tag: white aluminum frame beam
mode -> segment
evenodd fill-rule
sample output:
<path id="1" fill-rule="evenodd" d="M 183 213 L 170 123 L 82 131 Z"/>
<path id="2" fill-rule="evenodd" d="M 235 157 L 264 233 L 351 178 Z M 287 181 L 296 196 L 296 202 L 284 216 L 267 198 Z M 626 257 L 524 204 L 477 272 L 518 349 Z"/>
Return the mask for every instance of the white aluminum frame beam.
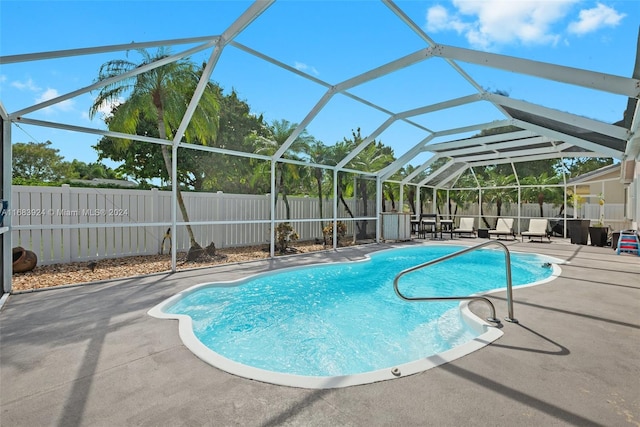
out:
<path id="1" fill-rule="evenodd" d="M 611 157 L 602 153 L 588 152 L 576 152 L 572 153 L 562 152 L 564 153 L 543 154 L 518 158 L 512 158 L 473 162 L 466 162 L 471 167 L 486 166 L 493 165 L 511 163 L 519 163 L 540 160 L 559 158 L 570 158 L 593 157 Z"/>
<path id="2" fill-rule="evenodd" d="M 397 172 L 401 168 L 405 166 L 409 161 L 422 152 L 422 147 L 434 138 L 433 133 L 422 140 L 417 144 L 406 152 L 393 162 L 379 172 L 380 177 L 384 181 L 388 180 L 388 178 Z"/>
<path id="3" fill-rule="evenodd" d="M 422 172 L 428 167 L 442 157 L 435 155 L 429 159 L 417 168 L 411 173 L 401 181 L 402 185 L 406 185 L 409 184 L 418 186 L 418 183 L 411 183 L 411 180 Z"/>
<path id="4" fill-rule="evenodd" d="M 275 59 L 269 56 L 244 45 L 235 41 L 230 41 L 229 45 L 234 47 L 256 57 L 292 73 L 309 80 L 328 89 L 333 86 L 329 83 L 324 81 L 314 76 L 297 69 L 289 65 Z"/>
<path id="5" fill-rule="evenodd" d="M 423 186 L 428 182 L 440 175 L 456 163 L 452 160 L 449 160 L 448 162 L 438 169 L 427 176 L 425 179 L 418 183 L 418 186 Z"/>
<path id="6" fill-rule="evenodd" d="M 486 93 L 485 98 L 491 102 L 500 104 L 537 115 L 552 120 L 595 132 L 625 141 L 630 137 L 629 131 L 625 128 L 570 113 L 515 99 L 500 95 Z"/>
<path id="7" fill-rule="evenodd" d="M 483 100 L 483 96 L 480 94 L 472 94 L 470 95 L 464 96 L 433 104 L 406 111 L 398 114 L 398 116 L 403 118 L 408 117 L 426 114 L 460 106 Z"/>
<path id="8" fill-rule="evenodd" d="M 557 131 L 516 119 L 514 121 L 518 127 L 528 129 L 538 133 L 538 134 L 545 135 L 555 140 L 566 142 L 571 144 L 596 153 L 600 153 L 602 157 L 611 157 L 617 159 L 621 159 L 623 154 L 621 151 L 613 149 L 582 139 Z"/>
<path id="9" fill-rule="evenodd" d="M 637 99 L 640 95 L 640 80 L 587 70 L 509 56 L 438 44 L 434 48 L 433 55 L 465 62 L 542 78 L 568 84 L 599 90 L 610 93 L 622 95 Z"/>
<path id="10" fill-rule="evenodd" d="M 9 120 L 9 114 L 0 99 L 0 117 L 5 120 Z"/>
<path id="11" fill-rule="evenodd" d="M 439 151 L 435 151 L 442 155 L 449 156 L 456 158 L 466 155 L 472 155 L 475 153 L 483 153 L 489 151 L 499 154 L 501 150 L 517 147 L 526 148 L 527 146 L 536 145 L 542 143 L 547 143 L 551 144 L 554 140 L 544 136 L 535 137 L 521 140 L 509 141 L 494 143 L 490 145 L 483 145 L 475 147 L 470 147 L 458 149 L 452 149 Z M 564 149 L 568 148 L 572 145 L 568 144 L 562 147 Z"/>
<path id="12" fill-rule="evenodd" d="M 521 150 L 517 150 L 501 153 L 497 153 L 479 154 L 461 157 L 453 157 L 454 161 L 458 163 L 463 163 L 486 160 L 493 159 L 506 159 L 515 158 L 532 155 L 558 153 L 561 151 L 557 146 L 551 146 L 545 147 L 530 149 L 525 148 Z M 570 148 L 571 144 L 563 144 L 563 148 Z"/>
<path id="13" fill-rule="evenodd" d="M 411 19 L 391 0 L 382 0 L 385 5 L 397 16 L 415 33 L 421 38 L 431 47 L 437 46 L 437 43 L 426 34 L 419 25 L 418 25 Z M 454 61 L 448 58 L 444 58 L 445 61 L 480 93 L 481 93 L 485 90 Z"/>
<path id="14" fill-rule="evenodd" d="M 630 129 L 630 133 L 632 136 L 627 142 L 625 150 L 625 158 L 629 160 L 630 159 L 640 160 L 640 99 L 636 103 L 636 107 L 632 119 Z"/>
<path id="15" fill-rule="evenodd" d="M 111 45 L 87 48 L 82 48 L 63 50 L 24 54 L 0 56 L 0 65 L 25 62 L 53 59 L 75 56 L 80 56 L 138 49 L 144 49 L 154 47 L 198 43 L 216 43 L 220 36 L 217 35 L 199 37 L 175 39 L 147 42 L 135 42 L 124 44 Z"/>
<path id="16" fill-rule="evenodd" d="M 425 48 L 401 58 L 393 61 L 332 86 L 308 114 L 282 145 L 273 156 L 274 160 L 280 159 L 289 148 L 295 140 L 336 93 L 341 93 L 349 89 L 359 85 L 378 78 L 421 61 L 431 58 L 431 48 Z"/>
<path id="17" fill-rule="evenodd" d="M 299 70 L 264 54 L 234 41 L 229 44 L 235 47 L 259 58 L 263 60 L 286 70 L 311 81 L 328 89 L 332 88 L 331 84 Z M 395 113 L 353 94 L 347 91 L 342 91 L 341 94 L 357 102 L 390 116 L 396 115 Z M 399 119 L 413 126 L 426 132 L 431 132 L 433 131 L 406 118 L 401 118 Z"/>
<path id="18" fill-rule="evenodd" d="M 383 5 L 384 4 L 406 24 L 410 29 L 424 40 L 428 45 L 432 46 L 436 45 L 435 41 L 428 36 L 422 29 L 419 25 L 418 25 L 410 18 L 405 14 L 403 10 L 398 7 L 393 1 L 389 0 L 382 0 Z"/>
<path id="19" fill-rule="evenodd" d="M 439 137 L 458 134 L 481 130 L 489 129 L 497 127 L 506 126 L 513 124 L 511 119 L 509 117 L 508 119 L 496 120 L 489 122 L 482 123 L 443 130 L 434 132 L 434 137 Z"/>
<path id="20" fill-rule="evenodd" d="M 272 157 L 273 162 L 279 160 L 303 131 L 329 101 L 335 93 L 334 86 L 327 91 L 297 127 L 280 147 Z"/>
<path id="21" fill-rule="evenodd" d="M 429 59 L 433 56 L 431 47 L 427 47 L 419 50 L 415 52 L 358 75 L 335 85 L 336 91 L 342 92 L 362 84 L 389 74 L 396 71 L 418 63 L 424 60 Z"/>
<path id="22" fill-rule="evenodd" d="M 82 133 L 92 134 L 130 140 L 152 143 L 162 145 L 172 145 L 172 141 L 164 140 L 159 138 L 130 134 L 111 131 L 50 122 L 22 117 L 14 121 L 15 123 L 46 127 Z M 247 152 L 243 152 L 215 147 L 181 142 L 178 146 L 191 149 L 241 157 L 253 158 L 263 160 L 271 160 L 270 156 Z M 309 165 L 321 167 L 333 168 L 333 166 L 313 165 L 309 163 L 303 163 L 308 166 Z M 282 159 L 279 161 L 294 163 L 295 161 L 287 159 Z"/>
<path id="23" fill-rule="evenodd" d="M 469 165 L 466 165 L 457 172 L 442 180 L 436 187 L 437 188 L 444 188 L 447 183 L 453 180 L 457 181 L 457 180 L 465 171 L 469 169 Z M 452 186 L 455 185 L 455 181 Z"/>
<path id="24" fill-rule="evenodd" d="M 75 132 L 107 136 L 115 138 L 126 139 L 144 142 L 148 142 L 163 145 L 172 145 L 171 141 L 158 138 L 125 133 L 111 131 L 85 127 L 46 121 L 24 117 L 18 117 L 12 121 L 16 123 L 64 130 Z"/>
<path id="25" fill-rule="evenodd" d="M 494 143 L 498 143 L 508 141 L 517 141 L 528 138 L 539 136 L 537 133 L 525 130 L 524 131 L 520 131 L 496 134 L 479 137 L 453 140 L 440 143 L 432 144 L 426 147 L 429 151 L 436 152 L 441 152 L 450 149 L 454 149 L 470 147 Z"/>
<path id="26" fill-rule="evenodd" d="M 175 145 L 179 144 L 192 118 L 206 88 L 209 83 L 212 72 L 223 50 L 223 47 L 220 42 L 214 49 L 205 67 L 187 108 L 184 114 L 180 124 L 174 136 L 173 143 Z"/>
<path id="27" fill-rule="evenodd" d="M 7 118 L 7 113 L 2 104 L 0 104 L 0 114 L 2 117 L 0 129 L 2 133 L 1 144 L 0 148 L 2 151 L 2 170 L 0 170 L 2 177 L 2 198 L 9 201 L 9 209 L 12 209 L 12 155 L 11 132 L 11 123 Z M 1 235 L 0 241 L 1 241 L 2 270 L 0 272 L 0 283 L 2 288 L 2 292 L 6 293 L 11 292 L 12 286 L 12 234 L 13 215 L 6 214 L 3 221 L 4 226 L 8 227 L 8 231 Z"/>
<path id="28" fill-rule="evenodd" d="M 399 119 L 420 115 L 455 107 L 482 100 L 481 94 L 473 94 L 433 104 L 422 107 L 405 111 L 397 114 L 386 120 L 374 133 L 375 136 L 366 138 L 361 144 L 341 161 L 337 166 L 339 168 L 343 167 L 357 155 L 380 134 L 394 122 Z M 386 169 L 384 168 L 376 173 L 380 174 Z M 416 152 L 411 158 L 415 157 L 420 152 Z M 417 145 L 424 146 L 423 141 Z M 411 150 L 417 149 L 415 145 Z M 394 170 L 392 174 L 403 165 Z M 432 135 L 436 135 L 435 131 Z"/>
<path id="29" fill-rule="evenodd" d="M 360 153 L 364 149 L 373 141 L 385 130 L 398 119 L 396 116 L 390 117 L 371 134 L 365 138 L 363 140 L 360 144 L 356 147 L 336 165 L 336 169 L 341 169 Z"/>
<path id="30" fill-rule="evenodd" d="M 181 140 L 187 128 L 198 105 L 204 91 L 209 83 L 211 75 L 225 46 L 242 32 L 247 26 L 261 15 L 275 0 L 267 0 L 263 1 L 256 1 L 237 19 L 223 32 L 215 46 L 205 67 L 189 104 L 174 137 L 173 142 L 174 145 L 178 144 Z"/>
<path id="31" fill-rule="evenodd" d="M 174 55 L 169 56 L 137 68 L 121 75 L 103 80 L 82 88 L 59 96 L 23 109 L 10 114 L 10 120 L 14 119 L 64 101 L 105 86 L 123 79 L 135 76 L 159 67 L 181 59 L 192 54 L 210 48 L 217 43 L 212 41 L 195 47 Z"/>

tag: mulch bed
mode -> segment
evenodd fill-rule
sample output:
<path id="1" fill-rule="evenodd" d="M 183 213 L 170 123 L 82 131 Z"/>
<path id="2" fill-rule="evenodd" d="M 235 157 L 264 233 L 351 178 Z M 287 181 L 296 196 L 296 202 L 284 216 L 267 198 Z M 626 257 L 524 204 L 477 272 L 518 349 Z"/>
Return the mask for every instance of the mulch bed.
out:
<path id="1" fill-rule="evenodd" d="M 171 270 L 171 257 L 168 253 L 163 255 L 139 256 L 105 259 L 101 259 L 97 261 L 47 265 L 37 266 L 29 272 L 12 274 L 12 291 L 26 291 L 65 285 L 69 285 L 152 274 Z M 187 253 L 179 253 L 177 259 L 177 269 L 182 270 L 231 263 L 251 261 L 268 258 L 270 253 L 267 245 L 218 249 L 214 256 L 204 254 L 195 261 L 187 261 Z M 293 253 L 304 253 L 315 252 L 327 249 L 321 243 L 309 242 L 295 242 Z"/>

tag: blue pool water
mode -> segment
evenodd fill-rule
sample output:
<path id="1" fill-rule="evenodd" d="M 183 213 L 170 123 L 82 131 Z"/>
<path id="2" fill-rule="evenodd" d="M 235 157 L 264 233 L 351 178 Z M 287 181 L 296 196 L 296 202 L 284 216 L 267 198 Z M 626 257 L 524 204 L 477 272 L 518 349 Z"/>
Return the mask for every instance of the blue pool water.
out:
<path id="1" fill-rule="evenodd" d="M 402 270 L 462 249 L 455 246 L 423 246 L 382 251 L 361 262 L 319 265 L 259 275 L 234 283 L 201 285 L 184 293 L 161 309 L 167 315 L 185 315 L 191 317 L 193 332 L 202 344 L 224 358 L 259 369 L 296 375 L 325 377 L 358 374 L 396 366 L 443 352 L 474 339 L 481 333 L 471 329 L 461 317 L 457 302 L 410 303 L 400 300 L 393 291 L 393 278 Z M 400 288 L 407 296 L 465 296 L 504 287 L 506 283 L 504 252 L 488 249 L 473 252 L 404 276 L 400 282 Z M 552 270 L 542 265 L 550 259 L 534 254 L 511 253 L 513 285 L 517 286 L 543 280 L 552 275 Z"/>

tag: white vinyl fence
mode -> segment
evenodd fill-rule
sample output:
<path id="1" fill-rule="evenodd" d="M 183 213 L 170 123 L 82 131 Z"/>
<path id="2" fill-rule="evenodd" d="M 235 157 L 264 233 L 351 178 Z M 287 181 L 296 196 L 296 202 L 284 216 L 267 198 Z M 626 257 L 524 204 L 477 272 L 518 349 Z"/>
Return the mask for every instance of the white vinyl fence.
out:
<path id="1" fill-rule="evenodd" d="M 12 204 L 9 208 L 13 229 L 13 246 L 21 246 L 36 252 L 39 264 L 62 263 L 112 257 L 159 254 L 164 234 L 170 227 L 171 191 L 88 188 L 64 186 L 56 187 L 12 186 Z M 249 195 L 182 192 L 184 200 L 196 239 L 204 247 L 213 241 L 217 248 L 265 244 L 270 241 L 270 195 Z M 318 199 L 307 197 L 288 197 L 291 211 L 292 224 L 302 240 L 322 239 L 321 220 L 310 220 L 320 216 Z M 185 226 L 178 226 L 176 246 L 179 251 L 186 251 L 191 244 Z M 333 201 L 323 199 L 323 217 L 332 217 Z M 278 199 L 276 214 L 278 220 L 286 219 L 285 204 Z M 352 200 L 346 200 L 353 213 L 362 211 L 362 207 Z M 375 201 L 369 201 L 369 216 L 375 216 Z M 339 205 L 338 217 L 348 217 L 343 207 Z M 348 221 L 348 234 L 352 234 L 355 227 L 353 221 Z M 375 230 L 373 221 L 368 221 L 370 233 Z M 178 221 L 184 221 L 178 208 Z M 203 222 L 219 222 L 215 224 L 196 224 Z M 168 242 L 164 247 L 165 253 L 169 250 Z"/>
<path id="2" fill-rule="evenodd" d="M 12 204 L 9 208 L 13 229 L 13 246 L 21 246 L 36 252 L 40 265 L 137 255 L 151 255 L 160 253 L 162 239 L 170 225 L 171 191 L 88 188 L 64 186 L 56 187 L 12 186 Z M 212 242 L 219 248 L 267 244 L 270 237 L 270 197 L 266 195 L 249 195 L 182 192 L 195 238 L 203 247 Z M 318 198 L 289 196 L 292 224 L 302 240 L 322 239 Z M 623 205 L 605 204 L 605 223 L 618 231 L 623 225 Z M 514 224 L 517 232 L 527 229 L 529 217 L 539 217 L 539 206 L 535 204 L 521 205 L 521 221 Z M 191 246 L 185 226 L 178 226 L 176 244 L 177 251 L 185 251 Z M 600 205 L 584 205 L 578 215 L 595 221 L 599 219 Z M 363 202 L 347 198 L 347 204 L 356 217 L 363 217 Z M 464 216 L 479 217 L 477 204 L 464 209 L 458 208 L 455 219 Z M 518 218 L 518 204 L 502 205 L 501 216 Z M 496 213 L 495 205 L 484 205 L 482 214 L 493 226 Z M 546 204 L 544 208 L 545 217 L 551 218 L 559 216 L 560 207 Z M 323 202 L 323 217 L 332 218 L 333 201 L 326 198 Z M 277 201 L 276 220 L 286 220 L 285 206 L 282 200 Z M 353 235 L 356 229 L 355 221 L 347 220 L 347 235 Z M 375 200 L 370 200 L 367 207 L 369 217 L 375 217 Z M 367 233 L 375 234 L 375 219 L 367 220 Z M 350 217 L 339 202 L 338 218 Z M 422 212 L 432 212 L 427 203 Z M 485 227 L 477 218 L 475 227 Z M 178 209 L 178 222 L 183 220 Z M 168 243 L 163 250 L 169 251 Z"/>

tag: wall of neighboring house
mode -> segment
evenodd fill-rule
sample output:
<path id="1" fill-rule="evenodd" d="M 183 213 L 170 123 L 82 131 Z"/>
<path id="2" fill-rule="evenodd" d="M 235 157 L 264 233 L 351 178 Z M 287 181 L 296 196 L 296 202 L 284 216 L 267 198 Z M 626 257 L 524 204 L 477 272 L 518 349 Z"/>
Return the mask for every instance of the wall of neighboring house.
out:
<path id="1" fill-rule="evenodd" d="M 627 193 L 627 218 L 631 221 L 636 222 L 636 229 L 638 229 L 638 225 L 640 222 L 640 161 L 636 161 L 635 164 L 634 178 L 632 183 L 629 185 Z"/>
<path id="2" fill-rule="evenodd" d="M 599 195 L 603 195 L 606 203 L 625 203 L 625 186 L 620 180 L 620 169 L 618 168 L 605 174 L 596 176 L 577 185 L 576 189 L 577 193 L 585 198 L 585 203 L 598 203 Z"/>
<path id="3" fill-rule="evenodd" d="M 624 212 L 625 222 L 622 228 L 627 229 L 633 228 L 635 223 L 635 229 L 640 229 L 640 160 L 628 162 L 625 166 L 623 173 L 620 168 L 616 168 L 604 174 L 588 178 L 576 185 L 576 192 L 580 195 L 585 198 L 585 203 L 598 203 L 598 195 L 603 194 L 606 204 L 620 204 L 624 205 Z M 570 183 L 567 190 L 572 191 L 572 187 Z M 622 172 L 625 176 L 621 177 Z"/>

